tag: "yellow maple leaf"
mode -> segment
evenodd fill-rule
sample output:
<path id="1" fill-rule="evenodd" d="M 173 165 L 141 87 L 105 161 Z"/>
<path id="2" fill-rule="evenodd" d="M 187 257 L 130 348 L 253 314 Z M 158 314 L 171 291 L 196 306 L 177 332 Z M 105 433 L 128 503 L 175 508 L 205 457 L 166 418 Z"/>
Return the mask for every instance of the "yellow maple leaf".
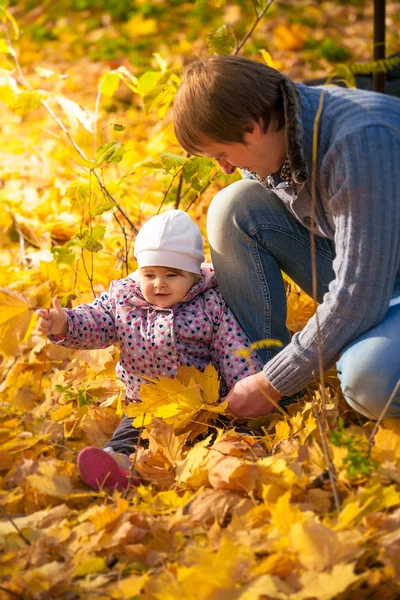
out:
<path id="1" fill-rule="evenodd" d="M 18 350 L 19 344 L 26 339 L 31 330 L 33 311 L 26 299 L 22 295 L 7 288 L 0 288 L 0 351 L 9 356 L 17 354 Z"/>
<path id="2" fill-rule="evenodd" d="M 206 460 L 209 454 L 209 448 L 207 447 L 211 440 L 212 436 L 209 436 L 205 439 L 195 444 L 188 452 L 184 460 L 179 463 L 176 468 L 176 479 L 178 483 L 187 485 L 194 488 L 197 488 L 208 484 L 208 473 L 206 465 Z"/>
<path id="3" fill-rule="evenodd" d="M 336 597 L 347 589 L 351 585 L 362 576 L 354 573 L 355 563 L 347 564 L 342 564 L 335 565 L 330 573 L 325 572 L 321 573 L 317 573 L 310 571 L 303 572 L 300 578 L 300 582 L 304 585 L 302 590 L 290 596 L 291 600 L 307 600 L 311 598 L 318 598 L 318 600 L 330 600 Z"/>
<path id="4" fill-rule="evenodd" d="M 372 480 L 367 487 L 363 487 L 359 492 L 358 497 L 349 499 L 345 504 L 339 516 L 338 522 L 334 528 L 338 530 L 346 528 L 351 524 L 358 522 L 367 514 L 373 512 L 377 512 L 390 507 L 400 504 L 400 495 L 395 485 L 384 487 L 381 482 Z"/>
<path id="5" fill-rule="evenodd" d="M 165 456 L 174 467 L 178 461 L 181 460 L 183 447 L 187 438 L 187 435 L 176 436 L 173 426 L 167 423 L 162 419 L 154 417 L 153 418 L 150 431 L 150 439 L 153 439 L 155 445 L 161 446 Z"/>
<path id="6" fill-rule="evenodd" d="M 135 418 L 134 423 L 135 428 L 150 424 L 153 415 L 162 418 L 176 428 L 193 420 L 198 413 L 202 412 L 202 418 L 207 418 L 208 413 L 223 413 L 226 409 L 228 403 L 211 404 L 212 399 L 215 403 L 218 397 L 216 381 L 217 377 L 215 369 L 210 365 L 203 374 L 194 367 L 189 367 L 178 369 L 177 377 L 173 379 L 162 377 L 157 380 L 149 379 L 152 385 L 146 384 L 141 387 L 140 394 L 141 402 L 129 405 L 126 410 L 127 415 Z"/>
<path id="7" fill-rule="evenodd" d="M 47 462 L 40 463 L 40 468 L 38 473 L 27 476 L 27 479 L 32 487 L 39 491 L 42 494 L 46 494 L 53 497 L 64 497 L 72 492 L 72 486 L 69 477 L 64 474 L 58 473 L 54 464 Z"/>
<path id="8" fill-rule="evenodd" d="M 356 559 L 363 551 L 360 547 L 363 539 L 362 534 L 356 530 L 336 532 L 315 520 L 310 520 L 303 523 L 297 522 L 293 524 L 289 532 L 290 548 L 298 553 L 299 561 L 307 570 L 320 572 L 327 569 L 331 569 L 334 565 L 343 562 L 349 562 Z"/>
<path id="9" fill-rule="evenodd" d="M 275 506 L 269 506 L 272 518 L 272 522 L 281 534 L 288 534 L 292 527 L 296 523 L 302 523 L 304 518 L 303 514 L 299 508 L 290 504 L 291 491 L 288 491 L 279 498 Z"/>

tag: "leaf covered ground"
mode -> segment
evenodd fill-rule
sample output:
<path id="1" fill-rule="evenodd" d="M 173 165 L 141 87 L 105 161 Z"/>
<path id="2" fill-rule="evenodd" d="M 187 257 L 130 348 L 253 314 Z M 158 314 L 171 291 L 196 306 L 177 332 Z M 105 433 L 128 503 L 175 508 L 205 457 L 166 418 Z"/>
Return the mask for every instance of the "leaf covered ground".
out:
<path id="1" fill-rule="evenodd" d="M 114 377 L 118 348 L 75 352 L 49 343 L 34 331 L 34 308 L 49 307 L 55 295 L 67 306 L 77 306 L 136 268 L 132 253 L 136 228 L 160 209 L 177 206 L 189 211 L 204 232 L 207 206 L 214 193 L 234 179 L 219 174 L 212 160 L 184 156 L 173 135 L 170 107 L 183 65 L 212 51 L 231 52 L 244 39 L 264 4 L 218 1 L 183 3 L 72 0 L 59 3 L 0 2 L 0 20 L 4 27 L 0 43 L 0 327 L 1 364 L 0 416 L 0 598 L 29 600 L 130 599 L 156 600 L 361 599 L 392 599 L 400 597 L 400 426 L 395 422 L 383 422 L 370 441 L 374 425 L 346 408 L 334 372 L 326 375 L 324 393 L 316 382 L 297 403 L 253 423 L 257 435 L 240 435 L 223 415 L 224 405 L 215 406 L 219 386 L 212 368 L 202 374 L 183 368 L 177 380 L 163 380 L 143 394 L 143 404 L 126 409 L 122 385 Z M 372 60 L 372 6 L 363 2 L 304 2 L 273 4 L 239 53 L 258 60 L 268 60 L 298 81 L 327 76 L 334 65 Z M 142 484 L 125 495 L 91 491 L 80 479 L 76 464 L 77 453 L 87 445 L 103 446 L 127 409 L 135 417 L 149 448 L 139 447 L 132 460 Z M 289 329 L 299 331 L 313 312 L 313 302 L 287 280 Z M 398 50 L 396 3 L 387 2 L 387 54 Z M 335 491 L 329 478 L 326 442 L 336 475 Z M 325 425 L 326 436 L 322 437 L 316 417 Z"/>

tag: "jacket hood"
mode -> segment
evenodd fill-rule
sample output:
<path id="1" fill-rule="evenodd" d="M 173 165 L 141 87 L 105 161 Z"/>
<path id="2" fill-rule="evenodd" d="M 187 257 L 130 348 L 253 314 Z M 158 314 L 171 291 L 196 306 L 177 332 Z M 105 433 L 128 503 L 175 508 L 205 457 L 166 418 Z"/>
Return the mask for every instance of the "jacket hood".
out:
<path id="1" fill-rule="evenodd" d="M 200 280 L 192 286 L 185 297 L 181 302 L 189 302 L 199 294 L 211 289 L 217 287 L 217 283 L 214 270 L 211 263 L 202 263 Z M 140 289 L 139 280 L 139 270 L 138 270 L 128 275 L 127 279 L 134 281 L 134 287 L 132 291 L 132 298 L 137 306 L 146 307 L 153 306 L 145 300 Z"/>
<path id="2" fill-rule="evenodd" d="M 302 185 L 307 181 L 309 174 L 308 167 L 304 156 L 302 139 L 303 135 L 303 128 L 301 118 L 301 101 L 299 92 L 295 83 L 291 81 L 287 76 L 280 82 L 283 100 L 286 132 L 286 136 L 287 158 L 289 162 L 291 173 L 294 183 Z"/>

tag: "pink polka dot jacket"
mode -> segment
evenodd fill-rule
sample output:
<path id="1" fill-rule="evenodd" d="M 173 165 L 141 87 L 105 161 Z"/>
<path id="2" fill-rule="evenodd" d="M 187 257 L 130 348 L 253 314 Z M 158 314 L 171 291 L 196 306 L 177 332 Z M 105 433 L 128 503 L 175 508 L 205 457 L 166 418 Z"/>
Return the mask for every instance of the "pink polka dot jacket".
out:
<path id="1" fill-rule="evenodd" d="M 141 376 L 154 378 L 165 376 L 173 378 L 179 366 L 193 366 L 202 371 L 211 362 L 219 372 L 228 390 L 240 379 L 262 370 L 263 365 L 259 357 L 253 352 L 250 358 L 246 359 L 237 355 L 236 350 L 250 347 L 250 342 L 224 301 L 217 285 L 212 266 L 204 262 L 200 281 L 191 288 L 182 302 L 165 309 L 149 304 L 142 295 L 135 273 L 123 279 L 112 281 L 108 293 L 101 293 L 92 303 L 65 310 L 68 319 L 69 331 L 66 337 L 57 335 L 49 336 L 52 342 L 76 349 L 99 349 L 118 343 L 121 351 L 116 370 L 117 377 L 125 383 L 127 390 L 127 399 L 138 400 L 140 385 L 147 382 Z"/>

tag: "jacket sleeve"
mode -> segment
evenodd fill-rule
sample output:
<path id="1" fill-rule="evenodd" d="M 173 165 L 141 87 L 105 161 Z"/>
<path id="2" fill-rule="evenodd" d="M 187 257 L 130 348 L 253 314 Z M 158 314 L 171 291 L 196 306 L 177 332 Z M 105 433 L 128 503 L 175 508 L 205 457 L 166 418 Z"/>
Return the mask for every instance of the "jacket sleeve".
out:
<path id="1" fill-rule="evenodd" d="M 336 256 L 333 263 L 335 278 L 331 283 L 321 305 L 317 309 L 324 369 L 332 366 L 347 346 L 381 321 L 387 312 L 396 276 L 399 272 L 400 260 L 400 186 L 399 182 L 400 148 L 398 134 L 388 128 L 376 125 L 366 128 L 342 140 L 326 156 L 321 166 L 321 175 L 330 194 L 330 204 L 335 224 L 335 242 Z M 270 383 L 281 393 L 289 395 L 299 390 L 312 379 L 313 370 L 318 373 L 317 317 L 313 316 L 302 331 L 294 335 L 290 344 L 264 366 L 264 372 Z"/>
<path id="2" fill-rule="evenodd" d="M 113 281 L 110 286 L 109 293 L 102 293 L 97 296 L 93 303 L 83 304 L 73 309 L 66 309 L 69 329 L 68 333 L 65 337 L 58 335 L 52 335 L 48 338 L 54 343 L 71 348 L 80 349 L 96 349 L 105 348 L 117 342 L 118 340 L 115 317 L 115 303 L 113 299 Z"/>
<path id="3" fill-rule="evenodd" d="M 229 389 L 233 387 L 237 381 L 258 372 L 262 369 L 263 363 L 254 350 L 248 357 L 241 356 L 237 351 L 250 349 L 251 343 L 237 321 L 235 317 L 223 299 L 220 293 L 215 290 L 214 293 L 216 305 L 216 310 L 213 316 L 213 341 L 211 349 L 211 361 L 215 368 L 218 369 L 226 384 Z"/>

